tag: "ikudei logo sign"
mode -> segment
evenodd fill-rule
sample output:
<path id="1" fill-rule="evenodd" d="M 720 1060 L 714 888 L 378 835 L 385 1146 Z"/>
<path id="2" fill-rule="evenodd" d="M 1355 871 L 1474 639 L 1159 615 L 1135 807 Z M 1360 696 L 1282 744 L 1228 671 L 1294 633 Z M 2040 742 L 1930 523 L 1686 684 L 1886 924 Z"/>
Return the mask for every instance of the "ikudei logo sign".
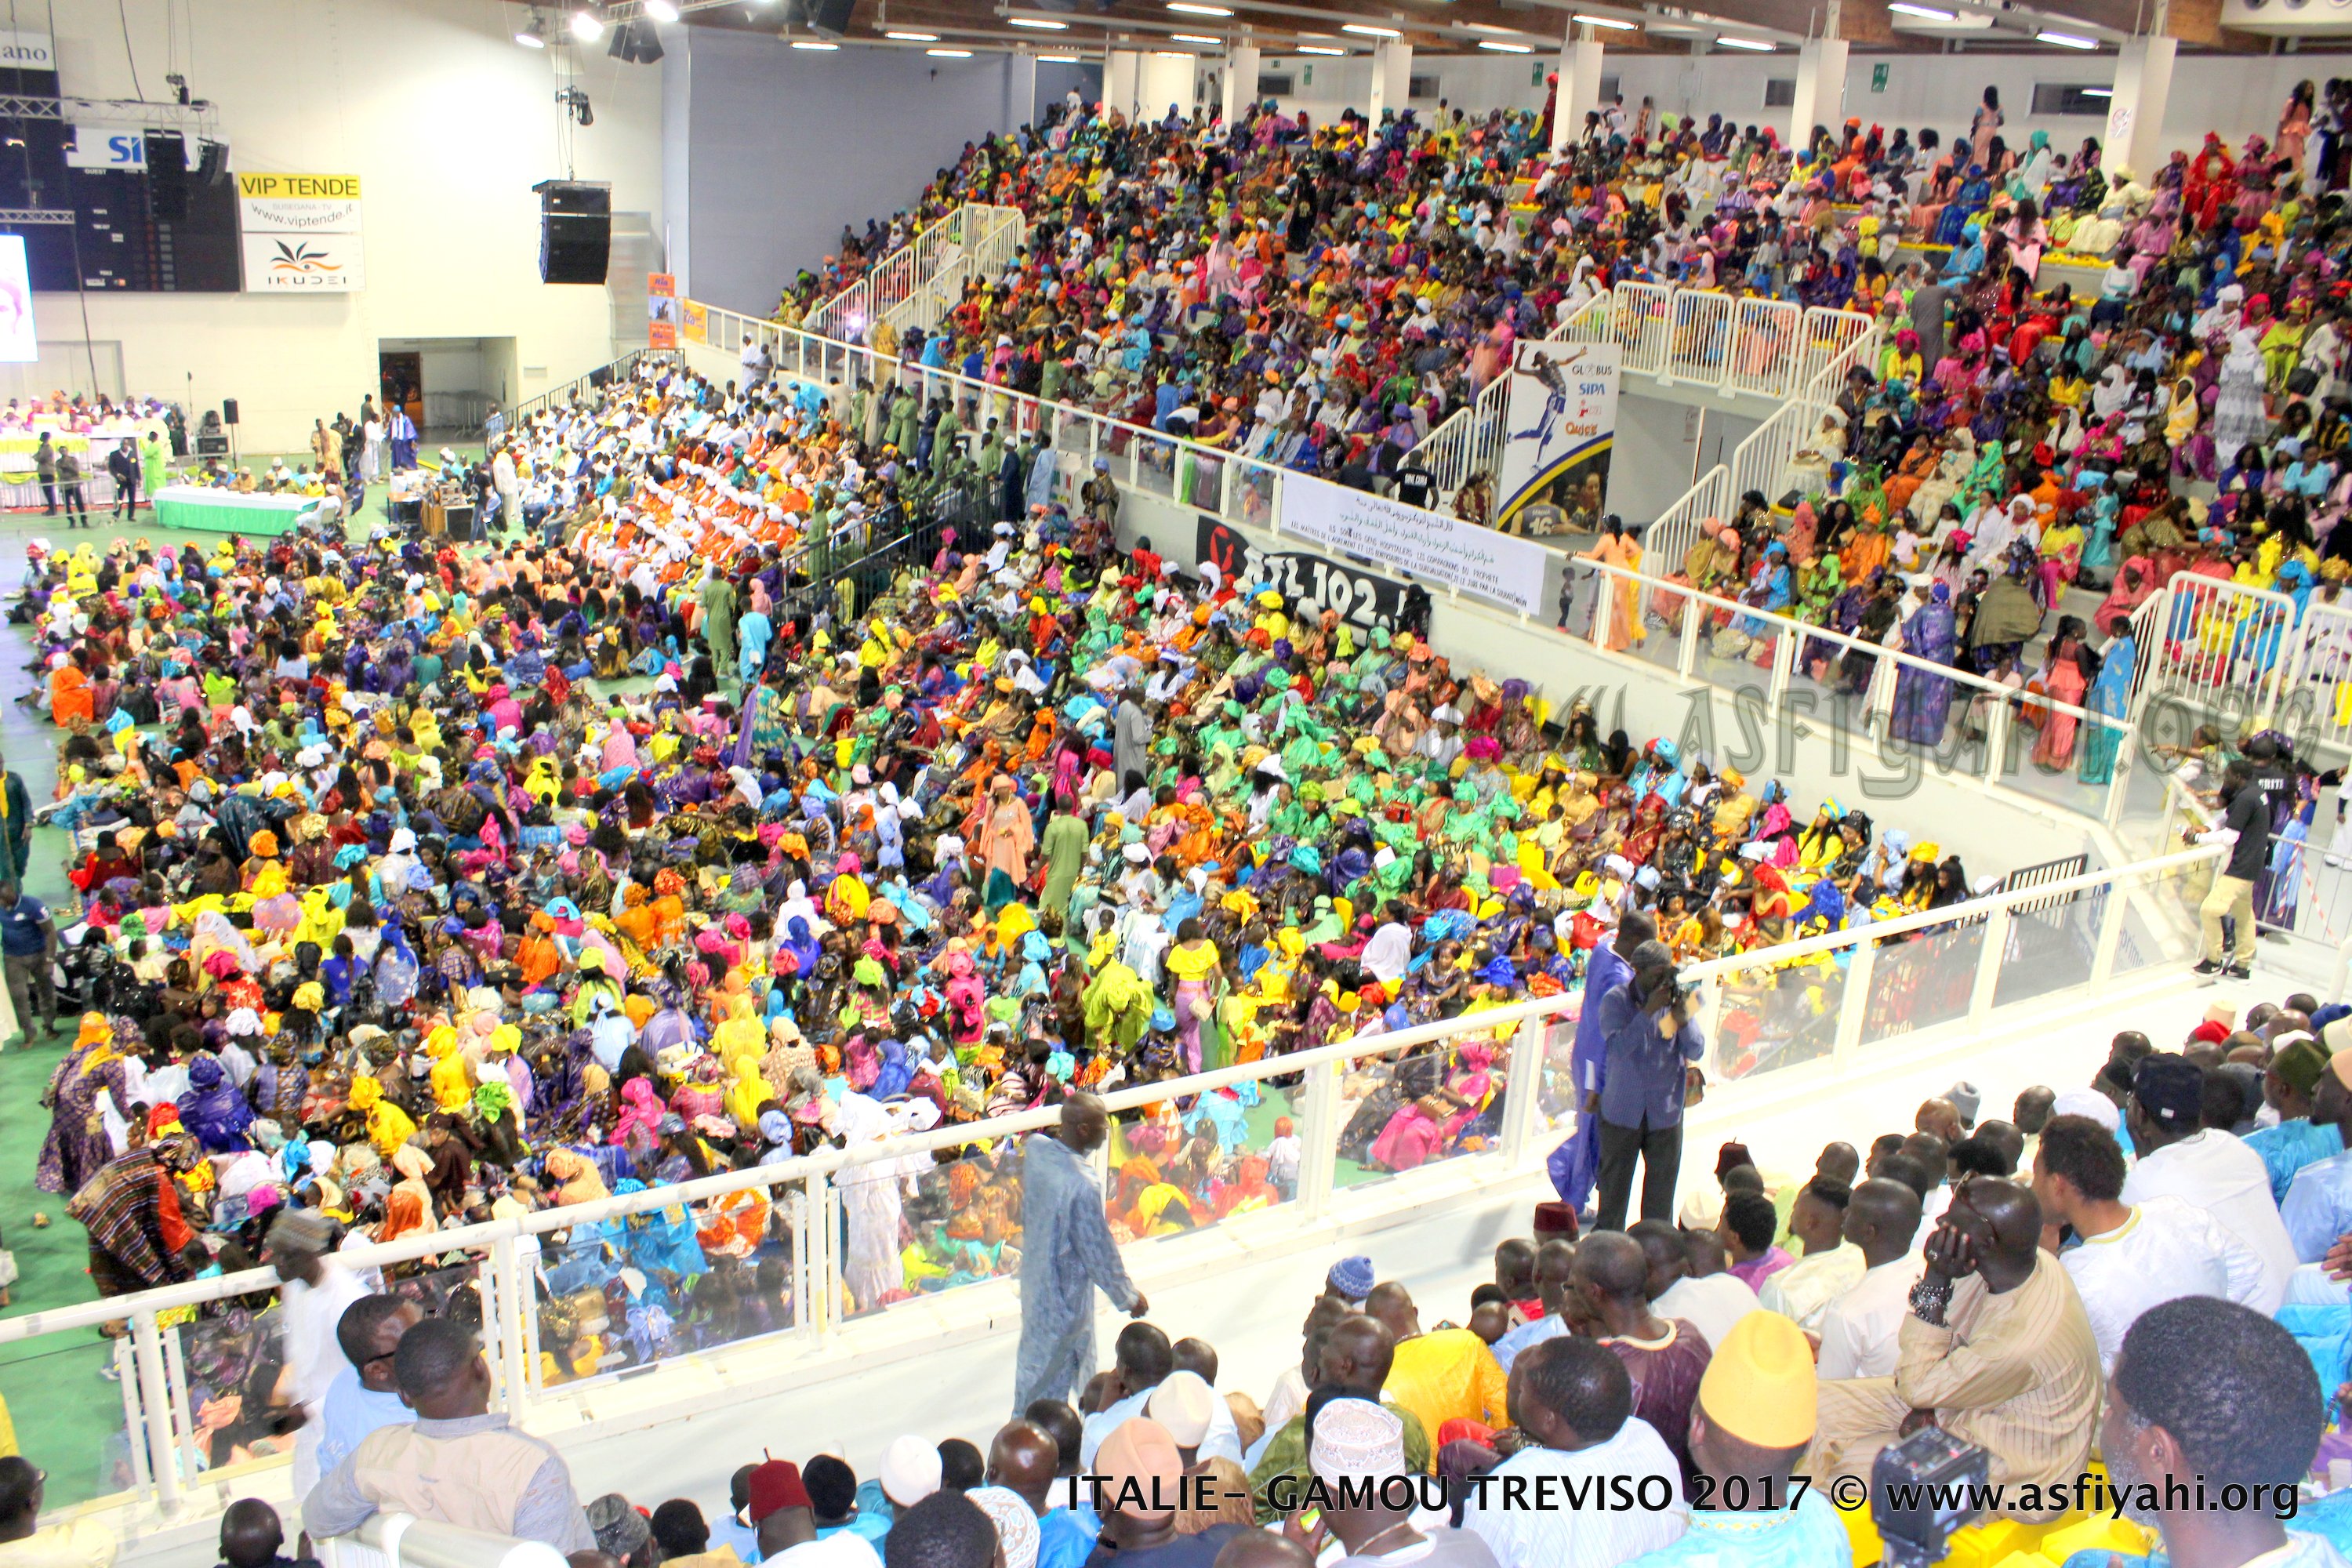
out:
<path id="1" fill-rule="evenodd" d="M 249 233 L 244 236 L 245 286 L 247 292 L 289 293 L 352 292 L 362 286 L 361 237 L 354 235 L 272 235 Z"/>

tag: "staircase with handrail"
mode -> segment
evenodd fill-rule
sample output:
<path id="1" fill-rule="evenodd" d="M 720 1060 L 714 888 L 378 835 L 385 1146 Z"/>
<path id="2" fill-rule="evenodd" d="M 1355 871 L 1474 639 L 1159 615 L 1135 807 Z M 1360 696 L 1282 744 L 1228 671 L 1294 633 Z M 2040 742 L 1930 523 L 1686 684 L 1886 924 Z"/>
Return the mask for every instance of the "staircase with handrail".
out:
<path id="1" fill-rule="evenodd" d="M 967 203 L 867 268 L 856 282 L 812 309 L 801 325 L 804 331 L 846 342 L 864 343 L 875 324 L 887 321 L 895 332 L 934 326 L 961 297 L 964 280 L 1011 261 L 1026 235 L 1026 221 L 1020 209 Z"/>

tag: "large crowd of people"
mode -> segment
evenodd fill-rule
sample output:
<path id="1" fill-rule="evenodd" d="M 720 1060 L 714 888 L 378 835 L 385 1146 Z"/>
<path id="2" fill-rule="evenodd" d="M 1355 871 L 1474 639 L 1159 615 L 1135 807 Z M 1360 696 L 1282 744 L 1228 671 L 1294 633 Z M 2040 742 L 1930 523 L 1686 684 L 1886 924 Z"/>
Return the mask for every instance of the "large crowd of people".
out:
<path id="1" fill-rule="evenodd" d="M 311 522 L 267 544 L 60 551 L 41 560 L 29 601 L 61 748 L 56 799 L 25 813 L 73 831 L 73 910 L 2 887 L 19 1017 L 55 1028 L 54 972 L 70 972 L 83 1022 L 55 1077 L 40 1184 L 92 1217 L 92 1273 L 105 1291 L 163 1284 L 252 1255 L 283 1205 L 330 1214 L 360 1241 L 665 1184 L 1580 990 L 1601 938 L 1632 920 L 1678 962 L 1754 952 L 1757 982 L 1725 1013 L 1729 1074 L 1825 1054 L 1835 1019 L 1813 960 L 1782 966 L 1769 950 L 1798 936 L 1962 902 L 1973 890 L 1958 858 L 1828 800 L 1796 816 L 1783 789 L 1567 715 L 1556 740 L 1526 682 L 1457 670 L 1412 633 L 1302 615 L 1268 586 L 1182 578 L 1147 547 L 1116 548 L 1108 493 L 1071 515 L 1057 488 L 1015 522 L 947 525 L 866 604 L 806 592 L 811 553 L 941 499 L 935 479 L 848 438 L 822 402 L 770 384 L 731 395 L 673 365 L 511 437 L 552 503 L 529 542 L 474 550 Z M 561 1380 L 788 1323 L 794 1218 L 750 1195 L 575 1231 L 548 1256 L 541 1341 Z M 1286 1086 L 1267 1082 L 1166 1105 L 1118 1128 L 1112 1215 L 1126 1235 L 1162 1235 L 1294 1192 L 1299 1148 Z M 847 1293 L 855 1310 L 1013 1269 L 1021 1253 L 1017 1172 L 1000 1150 L 916 1170 L 866 1166 L 848 1200 Z M 1340 1151 L 1353 1171 L 1391 1173 L 1488 1143 L 1499 1125 L 1503 1029 L 1349 1073 Z M 1565 1028 L 1542 1089 L 1550 1120 L 1580 1115 Z M 193 1211 L 167 1203 L 153 1161 L 173 1148 L 206 1196 Z"/>
<path id="2" fill-rule="evenodd" d="M 1119 535 L 1118 488 L 969 403 L 777 381 L 753 348 L 726 385 L 665 361 L 495 435 L 474 477 L 494 542 L 469 547 L 317 513 L 275 540 L 58 549 L 37 560 L 23 605 L 60 742 L 54 799 L 0 798 L 0 952 L 26 1037 L 79 1015 L 51 1081 L 38 1181 L 88 1232 L 91 1279 L 107 1296 L 271 1262 L 282 1298 L 177 1313 L 207 1466 L 289 1448 L 312 1534 L 412 1501 L 453 1444 L 484 1489 L 460 1518 L 639 1567 L 713 1552 L 884 1556 L 896 1568 L 1077 1563 L 1101 1542 L 1181 1568 L 1307 1552 L 1537 1568 L 1634 1561 L 1834 1562 L 1844 1533 L 1817 1501 L 1710 1521 L 1728 1479 L 1861 1474 L 1927 1410 L 2012 1483 L 2071 1481 L 2098 1443 L 2113 1478 L 2196 1463 L 2253 1484 L 2301 1478 L 2319 1444 L 2318 1350 L 2335 1320 L 2352 1027 L 2303 997 L 2162 1053 L 2126 1036 L 2096 1083 L 1980 1124 L 1964 1086 L 1863 1155 L 1832 1144 L 1810 1182 L 1769 1182 L 1727 1150 L 1713 1194 L 1678 1205 L 1682 1112 L 1703 1059 L 1732 1077 L 1832 1050 L 1834 962 L 1775 956 L 1793 938 L 1956 905 L 1989 883 L 1915 829 L 1549 708 L 1527 678 L 1458 668 L 1416 626 L 1342 619 Z M 1365 484 L 1585 290 L 1632 276 L 1783 288 L 1837 305 L 1877 278 L 1907 320 L 1792 469 L 1791 498 L 1748 497 L 1678 564 L 1690 585 L 2008 678 L 2066 585 L 2120 559 L 2100 633 L 2179 569 L 2331 595 L 2352 563 L 2326 528 L 2346 415 L 2332 328 L 2257 350 L 2253 415 L 2231 376 L 2258 284 L 2326 302 L 2335 205 L 2155 180 L 2161 264 L 2086 313 L 2031 267 L 2062 162 L 2039 144 L 1969 211 L 1962 191 L 1949 284 L 1866 258 L 1828 290 L 1936 149 L 1847 129 L 1793 161 L 1725 127 L 1595 123 L 1556 163 L 1538 118 L 1314 127 L 1266 111 L 1225 133 L 1073 112 L 1032 139 L 980 143 L 925 198 L 1028 206 L 1032 248 L 922 342 L 875 345 Z M 556 1454 L 489 1414 L 467 1267 L 366 1261 L 374 1244 L 1058 1105 L 1060 1132 L 845 1170 L 838 1313 L 1017 1272 L 1034 1324 L 1020 1354 L 1021 1418 L 979 1447 L 908 1439 L 865 1484 L 836 1457 L 747 1465 L 725 1509 L 578 1501 Z M 1218 1395 L 1214 1352 L 1137 1324 L 1103 1382 L 1075 1306 L 1097 1284 L 1140 1316 L 1116 1246 L 1283 1203 L 1301 1180 L 1293 1085 L 1278 1076 L 1104 1118 L 1093 1096 L 1570 994 L 1536 1091 L 1571 1232 L 1499 1261 L 1497 1285 L 1438 1330 L 1364 1259 L 1341 1265 L 1268 1404 Z M 807 1214 L 751 1188 L 554 1232 L 531 1263 L 541 1379 L 562 1384 L 805 1321 Z M 1511 1024 L 1349 1066 L 1339 1091 L 1341 1181 L 1411 1170 L 1498 1136 Z M 2308 822 L 2318 780 L 2271 735 L 2212 736 L 2200 759 L 2237 842 L 2206 907 L 2210 966 L 2278 913 L 2270 844 Z M 1616 1517 L 1331 1509 L 1276 1534 L 1271 1479 L 1654 1474 L 1673 1505 Z M 2045 697 L 2104 710 L 2139 657 L 2062 621 L 2037 678 Z M 1880 951 L 1905 997 L 1969 986 L 1976 962 L 1890 938 Z M 1909 670 L 1894 704 L 1904 738 L 1933 744 L 1970 706 Z M 1686 1012 L 1678 966 L 1747 955 L 1709 1043 Z M 72 833 L 69 910 L 25 891 L 35 818 Z M 1140 1482 L 1144 1506 L 1047 1507 L 1046 1489 L 1078 1468 Z M 2199 468 L 2194 437 L 2215 375 L 2214 417 L 2262 425 L 2224 472 Z M 2053 715 L 2036 758 L 2093 775 L 2114 749 Z M 1206 1467 L 1224 1504 L 1162 1510 L 1152 1489 Z M 0 1470 L 0 1563 L 26 1509 L 39 1480 Z M 2172 438 L 2142 395 L 2178 372 L 2192 425 Z M 270 1557 L 275 1522 L 247 1517 L 223 1554 Z M 1746 658 L 1770 624 L 1728 616 L 1714 651 Z M 1823 646 L 1820 673 L 1867 686 L 1870 657 Z M 2240 1518 L 2227 1538 L 2340 1562 Z M 349 468 L 350 442 L 322 429 L 319 472 Z M 1674 605 L 1627 600 L 1621 641 Z M 1534 168 L 1532 229 L 1502 179 Z M 1108 1148 L 1108 1188 L 1061 1152 Z"/>
<path id="3" fill-rule="evenodd" d="M 2009 142 L 1998 92 L 1989 88 L 1965 137 L 1844 122 L 1790 149 L 1770 129 L 1610 106 L 1555 155 L 1547 110 L 1310 120 L 1259 105 L 1233 125 L 1202 113 L 1154 121 L 1068 102 L 1039 127 L 977 141 L 908 207 L 794 279 L 778 318 L 793 324 L 873 261 L 969 201 L 1020 207 L 1031 224 L 1021 255 L 996 275 L 973 278 L 935 329 L 900 332 L 879 312 L 864 335 L 877 351 L 1360 487 L 1430 497 L 1413 447 L 1511 365 L 1514 347 L 1619 282 L 1654 282 L 1856 310 L 1881 323 L 1877 363 L 1859 367 L 1785 473 L 1649 569 L 1657 575 L 2113 716 L 2127 696 L 2132 662 L 2217 663 L 2242 679 L 2268 673 L 2281 640 L 2231 613 L 2188 616 L 2152 647 L 2126 639 L 2120 620 L 2180 572 L 2289 595 L 2297 619 L 2352 581 L 2352 531 L 2335 527 L 2352 498 L 2352 392 L 2342 306 L 2342 80 L 2296 88 L 2274 138 L 2175 153 L 2158 169 L 2112 169 L 2094 139 L 2069 153 L 2039 130 Z M 951 400 L 901 391 L 876 402 L 868 432 L 911 450 Z M 1606 496 L 1585 485 L 1516 514 L 1566 533 L 1602 531 Z M 2041 761 L 2103 780 L 2113 752 L 2069 720 L 2042 738 Z M 1711 654 L 1769 660 L 1773 646 L 1727 612 L 1708 619 Z M 1438 504 L 1491 521 L 1496 476 L 1481 473 Z M 1608 529 L 1594 552 L 1619 565 L 1642 563 L 1639 528 Z M 1678 626 L 1671 599 L 1636 607 L 1619 635 Z M 1824 639 L 1807 660 L 1832 678 L 1840 649 Z"/>

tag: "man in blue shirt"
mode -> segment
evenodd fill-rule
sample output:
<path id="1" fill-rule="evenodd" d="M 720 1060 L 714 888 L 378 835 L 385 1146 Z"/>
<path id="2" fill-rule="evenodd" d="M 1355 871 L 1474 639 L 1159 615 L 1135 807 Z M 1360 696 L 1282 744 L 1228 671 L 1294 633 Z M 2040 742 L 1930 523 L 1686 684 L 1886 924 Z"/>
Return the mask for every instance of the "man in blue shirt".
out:
<path id="1" fill-rule="evenodd" d="M 2328 1068 L 2328 1053 L 2306 1032 L 2294 1031 L 2276 1037 L 2274 1057 L 2263 1076 L 2263 1099 L 2282 1118 L 2276 1126 L 2254 1130 L 2242 1141 L 2263 1159 L 2274 1201 L 2284 1202 L 2297 1173 L 2308 1165 L 2347 1152 L 2343 1134 L 2334 1122 L 2315 1117 L 2312 1100 Z"/>
<path id="2" fill-rule="evenodd" d="M 58 936 L 48 910 L 41 900 L 25 895 L 15 881 L 0 881 L 0 965 L 4 965 L 8 995 L 28 1045 L 37 1000 L 48 1038 L 58 1037 L 58 1002 L 53 975 Z"/>
<path id="3" fill-rule="evenodd" d="M 1606 1055 L 1600 1100 L 1600 1155 L 1597 1229 L 1616 1231 L 1624 1226 L 1636 1157 L 1644 1167 L 1641 1215 L 1643 1219 L 1670 1220 L 1681 1152 L 1682 1115 L 1692 1065 L 1705 1053 L 1701 1033 L 1683 1010 L 1671 954 L 1662 943 L 1649 940 L 1625 954 L 1633 971 L 1626 982 L 1601 997 L 1598 1010 Z"/>
<path id="4" fill-rule="evenodd" d="M 2294 1174 L 2279 1209 L 2299 1260 L 2308 1264 L 2322 1260 L 2340 1236 L 2352 1232 L 2352 1150 L 2308 1164 Z M 2339 1131 L 2352 1122 L 2352 1049 L 2336 1052 L 2315 1082 L 2311 1100 L 2311 1123 L 2334 1127 Z"/>
<path id="5" fill-rule="evenodd" d="M 1498 1363 L 1507 1374 L 1516 1358 L 1537 1343 L 1570 1331 L 1562 1312 L 1576 1250 L 1574 1242 L 1558 1239 L 1545 1242 L 1538 1251 L 1534 1267 L 1537 1291 L 1545 1310 L 1545 1315 L 1508 1331 L 1491 1347 Z"/>
<path id="6" fill-rule="evenodd" d="M 1097 1526 L 1075 1515 L 1070 1506 L 1072 1487 L 1058 1483 L 1060 1453 L 1056 1440 L 1035 1423 L 1017 1417 L 1001 1428 L 991 1444 L 985 1476 L 989 1485 L 1009 1489 L 1024 1499 L 1039 1520 L 1039 1540 L 1035 1568 L 1082 1568 L 1097 1540 Z"/>
<path id="7" fill-rule="evenodd" d="M 1555 1189 L 1572 1213 L 1581 1214 L 1592 1191 L 1600 1163 L 1599 1101 L 1606 1053 L 1598 1005 L 1585 1008 L 1577 1021 L 1570 1071 L 1577 1109 L 1576 1131 L 1553 1152 L 1546 1163 Z M 1610 942 L 1591 947 L 1587 962 L 1585 994 L 1588 998 L 1603 997 L 1631 977 L 1632 970 L 1622 954 L 1655 938 L 1654 924 L 1647 912 L 1627 912 Z"/>
<path id="8" fill-rule="evenodd" d="M 335 1374 L 321 1403 L 319 1467 L 321 1476 L 341 1463 L 365 1436 L 381 1427 L 414 1423 L 416 1415 L 400 1398 L 394 1375 L 394 1356 L 403 1336 L 424 1317 L 417 1303 L 385 1294 L 364 1296 L 344 1310 L 336 1325 L 337 1342 L 349 1364 Z"/>
<path id="9" fill-rule="evenodd" d="M 887 1510 L 869 1510 L 860 1506 L 860 1480 L 846 1462 L 834 1455 L 816 1455 L 803 1467 L 802 1477 L 810 1497 L 818 1541 L 845 1531 L 856 1534 L 879 1548 L 879 1543 L 888 1532 L 892 1521 Z"/>

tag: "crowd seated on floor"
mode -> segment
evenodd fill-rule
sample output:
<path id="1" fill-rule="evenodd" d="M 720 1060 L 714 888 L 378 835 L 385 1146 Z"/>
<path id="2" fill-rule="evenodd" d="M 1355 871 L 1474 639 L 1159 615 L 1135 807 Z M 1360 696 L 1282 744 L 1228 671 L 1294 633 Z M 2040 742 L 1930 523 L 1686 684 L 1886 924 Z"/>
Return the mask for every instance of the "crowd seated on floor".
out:
<path id="1" fill-rule="evenodd" d="M 60 975 L 80 1021 L 53 1073 L 37 1182 L 89 1229 L 92 1279 L 110 1295 L 249 1264 L 281 1212 L 317 1213 L 353 1246 L 665 1184 L 1502 1007 L 1588 987 L 1594 949 L 1633 919 L 1681 961 L 1755 955 L 1740 1002 L 1725 1009 L 1719 1071 L 1730 1077 L 1830 1049 L 1829 958 L 1774 958 L 1791 938 L 1960 904 L 1974 890 L 1957 856 L 1831 800 L 1797 816 L 1782 788 L 1569 715 L 1557 736 L 1528 683 L 1457 668 L 1413 633 L 1307 614 L 1267 586 L 1181 574 L 1150 548 L 1115 549 L 1112 492 L 1052 500 L 907 563 L 872 605 L 803 594 L 810 551 L 934 495 L 931 478 L 845 436 L 822 405 L 778 385 L 729 396 L 677 367 L 651 365 L 592 407 L 549 413 L 509 438 L 549 502 L 531 542 L 478 546 L 305 527 L 271 542 L 83 547 L 42 561 L 26 604 L 61 743 L 55 799 L 5 813 L 0 902 L 31 947 L 6 972 L 26 1037 L 58 1029 Z M 541 1259 L 544 1373 L 558 1383 L 790 1326 L 798 1215 L 753 1191 L 573 1227 Z M 845 1185 L 848 1310 L 1013 1271 L 1020 1257 L 1019 1175 L 1003 1149 L 869 1166 Z M 1297 1188 L 1295 1084 L 1275 1077 L 1121 1119 L 1109 1210 L 1123 1235 L 1164 1235 L 1280 1202 Z M 1510 1025 L 1359 1065 L 1343 1081 L 1340 1156 L 1357 1180 L 1491 1146 L 1504 1105 Z M 207 1389 L 245 1386 L 279 1355 L 273 1335 L 224 1303 L 187 1327 Z M 26 893 L 38 820 L 73 833 L 68 908 Z M 215 1464 L 279 1443 L 266 1400 L 213 1432 Z M 1540 1089 L 1548 1121 L 1584 1115 L 1565 1028 Z M 390 1272 L 438 1310 L 460 1283 L 422 1263 Z"/>

